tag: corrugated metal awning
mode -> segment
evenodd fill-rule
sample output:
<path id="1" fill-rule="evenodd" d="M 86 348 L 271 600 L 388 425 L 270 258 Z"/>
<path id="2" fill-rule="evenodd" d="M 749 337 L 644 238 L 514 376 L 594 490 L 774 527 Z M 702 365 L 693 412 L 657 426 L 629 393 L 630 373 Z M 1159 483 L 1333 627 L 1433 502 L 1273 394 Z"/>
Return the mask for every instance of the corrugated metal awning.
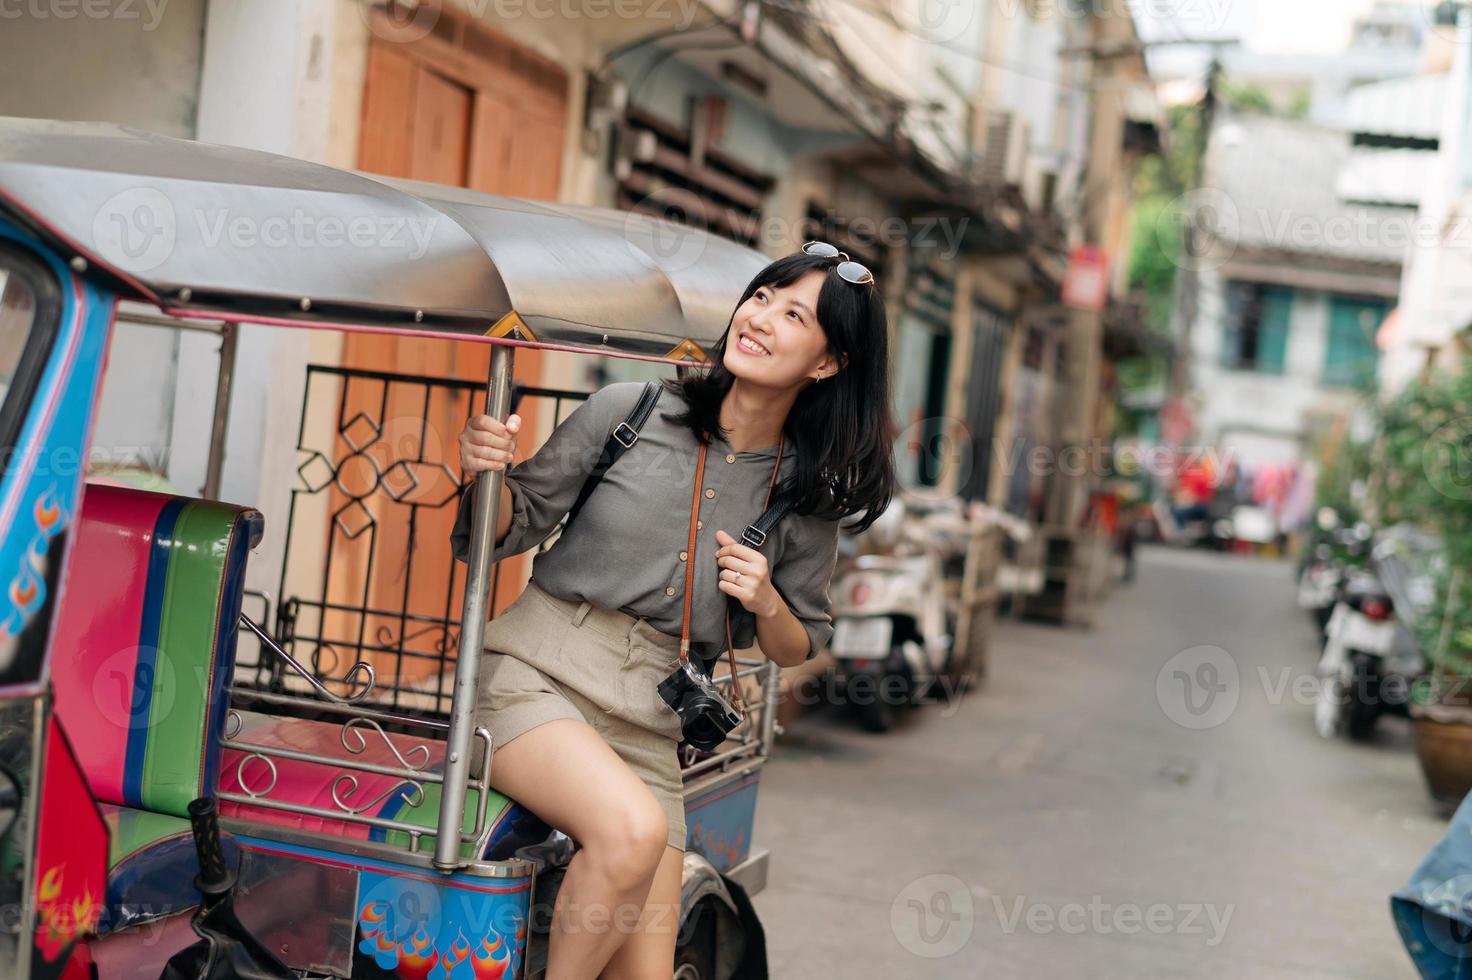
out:
<path id="1" fill-rule="evenodd" d="M 1448 75 L 1438 74 L 1416 76 L 1362 85 L 1350 90 L 1346 103 L 1345 126 L 1351 133 L 1434 140 L 1440 138 L 1443 112 L 1448 84 Z"/>
<path id="2" fill-rule="evenodd" d="M 205 314 L 225 319 L 444 335 L 466 338 L 511 336 L 534 344 L 617 355 L 681 359 L 718 341 L 746 284 L 769 261 L 761 253 L 694 228 L 622 211 L 525 200 L 341 170 L 267 153 L 163 137 L 113 125 L 0 118 L 0 211 L 8 212 L 67 255 L 86 259 L 91 274 L 110 276 L 126 297 L 146 300 L 178 315 Z"/>

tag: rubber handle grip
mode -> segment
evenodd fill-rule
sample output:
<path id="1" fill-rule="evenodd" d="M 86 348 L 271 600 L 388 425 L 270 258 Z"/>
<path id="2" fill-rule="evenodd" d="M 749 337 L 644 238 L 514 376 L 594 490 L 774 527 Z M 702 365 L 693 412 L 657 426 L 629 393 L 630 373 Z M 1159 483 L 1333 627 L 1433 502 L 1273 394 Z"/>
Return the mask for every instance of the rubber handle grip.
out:
<path id="1" fill-rule="evenodd" d="M 201 797 L 190 802 L 188 809 L 200 871 L 196 884 L 202 892 L 216 891 L 229 887 L 233 877 L 226 863 L 220 839 L 217 804 L 215 799 Z"/>

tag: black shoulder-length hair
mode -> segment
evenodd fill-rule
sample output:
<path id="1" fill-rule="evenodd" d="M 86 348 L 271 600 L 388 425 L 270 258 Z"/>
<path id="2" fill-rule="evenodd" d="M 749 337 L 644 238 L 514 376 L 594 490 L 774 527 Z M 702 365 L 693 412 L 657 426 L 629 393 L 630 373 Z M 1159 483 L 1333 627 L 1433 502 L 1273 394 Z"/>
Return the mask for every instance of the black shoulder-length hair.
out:
<path id="1" fill-rule="evenodd" d="M 794 512 L 833 520 L 855 518 L 844 526 L 862 532 L 888 507 L 895 485 L 889 382 L 887 320 L 881 294 L 875 284 L 853 285 L 836 273 L 837 259 L 798 253 L 774 261 L 752 279 L 737 304 L 738 308 L 761 287 L 786 287 L 814 269 L 827 271 L 815 312 L 839 368 L 835 375 L 807 385 L 798 394 L 784 426 L 786 441 L 794 453 L 797 468 L 778 490 L 792 496 Z M 735 379 L 723 364 L 735 309 L 726 330 L 709 355 L 710 364 L 664 384 L 684 397 L 686 411 L 668 416 L 673 422 L 687 426 L 702 443 L 714 432 L 729 435 L 719 425 L 720 408 Z"/>

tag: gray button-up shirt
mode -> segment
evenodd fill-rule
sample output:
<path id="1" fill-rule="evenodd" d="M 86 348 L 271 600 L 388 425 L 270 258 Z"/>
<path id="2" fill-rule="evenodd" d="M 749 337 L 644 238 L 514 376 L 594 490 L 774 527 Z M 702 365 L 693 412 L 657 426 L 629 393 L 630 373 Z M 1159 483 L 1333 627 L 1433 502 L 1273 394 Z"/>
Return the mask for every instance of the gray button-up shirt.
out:
<path id="1" fill-rule="evenodd" d="M 548 549 L 534 557 L 532 576 L 550 594 L 643 618 L 668 635 L 681 635 L 686 561 L 694 561 L 691 625 L 692 654 L 709 663 L 724 652 L 726 594 L 718 590 L 717 529 L 736 537 L 760 515 L 778 447 L 738 452 L 718 436 L 709 445 L 699 503 L 696 554 L 686 555 L 698 442 L 688 428 L 665 419 L 685 409 L 679 395 L 665 389 L 641 431 L 639 440 L 610 468 L 577 517 Z M 613 383 L 590 396 L 560 423 L 536 453 L 510 469 L 505 479 L 513 500 L 513 522 L 495 553 L 497 560 L 536 547 L 552 533 L 570 509 L 615 425 L 627 418 L 644 386 L 641 382 Z M 828 589 L 836 561 L 838 522 L 789 512 L 759 550 L 768 558 L 772 583 L 809 634 L 809 660 L 828 643 L 833 631 Z M 450 540 L 455 557 L 464 560 L 469 549 L 471 493 L 465 493 Z M 755 643 L 755 617 L 732 599 L 732 638 L 737 650 Z M 790 445 L 784 451 L 780 480 L 789 477 L 796 465 Z"/>

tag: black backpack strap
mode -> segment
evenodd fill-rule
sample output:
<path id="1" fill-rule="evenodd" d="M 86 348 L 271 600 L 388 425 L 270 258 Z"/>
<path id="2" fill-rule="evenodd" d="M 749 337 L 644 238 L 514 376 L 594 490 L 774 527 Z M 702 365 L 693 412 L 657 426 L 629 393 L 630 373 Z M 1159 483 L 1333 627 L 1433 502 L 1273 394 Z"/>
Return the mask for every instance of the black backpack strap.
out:
<path id="1" fill-rule="evenodd" d="M 751 524 L 746 527 L 741 536 L 742 543 L 750 547 L 760 549 L 769 535 L 786 515 L 791 511 L 796 502 L 795 498 L 787 493 L 778 491 L 764 512 Z M 734 596 L 726 595 L 728 617 L 733 616 L 749 615 Z M 726 652 L 724 643 L 723 648 L 716 653 L 714 659 L 702 664 L 707 676 L 711 676 L 715 660 Z"/>
<path id="2" fill-rule="evenodd" d="M 647 382 L 628 417 L 614 428 L 605 444 L 592 472 L 588 476 L 568 514 L 567 522 L 571 523 L 602 480 L 608 469 L 629 449 L 638 441 L 640 431 L 655 407 L 663 386 L 658 382 Z"/>
<path id="3" fill-rule="evenodd" d="M 752 548 L 761 548 L 769 534 L 794 506 L 795 500 L 787 494 L 779 492 L 760 516 L 742 532 L 741 539 L 743 543 Z"/>

